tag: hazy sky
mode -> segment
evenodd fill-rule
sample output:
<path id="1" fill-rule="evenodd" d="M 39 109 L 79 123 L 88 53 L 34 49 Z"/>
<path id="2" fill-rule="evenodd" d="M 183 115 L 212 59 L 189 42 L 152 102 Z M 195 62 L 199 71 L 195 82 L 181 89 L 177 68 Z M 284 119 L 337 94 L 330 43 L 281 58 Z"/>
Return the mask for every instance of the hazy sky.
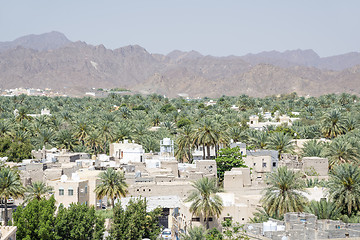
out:
<path id="1" fill-rule="evenodd" d="M 360 50 L 360 0 L 218 0 L 102 0 L 0 0 L 0 41 L 10 41 L 27 34 L 39 34 L 55 30 L 63 33 L 72 41 L 80 40 L 94 45 L 103 44 L 108 48 L 116 48 L 124 46 L 137 44 L 145 48 L 152 53 L 161 53 L 165 54 L 176 49 L 187 51 L 194 50 L 207 54 L 219 56 L 232 55 L 240 55 L 275 50 L 282 51 L 290 49 L 313 49 L 321 56 L 327 56 Z"/>

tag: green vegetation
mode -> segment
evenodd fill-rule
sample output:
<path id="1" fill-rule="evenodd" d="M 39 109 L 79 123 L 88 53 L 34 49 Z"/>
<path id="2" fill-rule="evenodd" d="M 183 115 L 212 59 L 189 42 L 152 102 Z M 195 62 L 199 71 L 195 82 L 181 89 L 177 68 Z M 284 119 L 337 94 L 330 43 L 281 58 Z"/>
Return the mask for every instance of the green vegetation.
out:
<path id="1" fill-rule="evenodd" d="M 352 213 L 359 211 L 360 201 L 360 168 L 356 165 L 346 163 L 336 166 L 330 173 L 330 177 L 329 181 L 328 186 L 329 199 L 334 202 L 337 206 L 343 210 L 343 214 L 346 214 L 350 217 Z"/>
<path id="2" fill-rule="evenodd" d="M 220 191 L 217 185 L 217 179 L 210 179 L 205 177 L 195 181 L 192 185 L 194 189 L 190 191 L 190 193 L 186 201 L 191 202 L 190 211 L 193 215 L 198 216 L 202 215 L 205 219 L 206 224 L 206 228 L 209 229 L 209 217 L 219 217 L 223 208 L 223 204 L 222 200 L 216 193 Z"/>
<path id="3" fill-rule="evenodd" d="M 178 160 L 192 162 L 191 150 L 198 147 L 203 149 L 203 158 L 210 158 L 209 149 L 214 148 L 219 151 L 220 146 L 228 146 L 231 140 L 243 142 L 247 144 L 248 149 L 277 149 L 281 152 L 291 152 L 293 148 L 290 140 L 294 138 L 318 139 L 327 138 L 339 143 L 337 147 L 334 143 L 331 150 L 329 144 L 320 144 L 313 149 L 307 149 L 303 156 L 317 155 L 332 158 L 331 162 L 339 162 L 332 156 L 336 148 L 342 148 L 345 154 L 337 158 L 341 162 L 353 161 L 359 158 L 359 140 L 360 136 L 359 123 L 360 108 L 359 97 L 348 94 L 335 95 L 329 94 L 316 98 L 312 97 L 306 98 L 295 95 L 283 95 L 279 97 L 254 98 L 244 95 L 235 97 L 223 96 L 214 106 L 204 107 L 209 98 L 188 100 L 180 98 L 169 99 L 157 94 L 146 95 L 122 95 L 110 93 L 107 98 L 96 98 L 86 97 L 82 98 L 30 96 L 0 97 L 0 156 L 8 156 L 10 161 L 20 161 L 31 156 L 31 150 L 54 147 L 91 153 L 91 154 L 108 153 L 110 143 L 129 139 L 143 145 L 147 152 L 152 151 L 159 151 L 159 141 L 167 136 L 175 140 Z M 261 114 L 266 111 L 271 113 L 274 118 L 280 114 L 287 114 L 291 116 L 293 111 L 300 112 L 299 120 L 294 122 L 292 126 L 283 125 L 276 127 L 270 126 L 262 131 L 249 129 L 247 123 L 250 115 L 258 114 L 262 120 L 267 121 Z M 36 117 L 31 117 L 26 114 L 39 114 L 42 108 L 48 108 L 52 114 Z M 239 111 L 230 110 L 231 105 L 239 106 Z M 350 145 L 342 144 L 338 138 L 342 139 Z M 155 131 L 149 131 L 154 126 L 159 128 Z M 18 110 L 15 118 L 14 110 Z M 186 141 L 180 139 L 186 136 Z"/>
<path id="4" fill-rule="evenodd" d="M 30 201 L 34 199 L 41 200 L 41 198 L 45 196 L 54 189 L 52 187 L 48 186 L 46 186 L 46 184 L 42 182 L 32 182 L 26 189 L 26 198 L 25 196 L 26 201 Z"/>
<path id="5" fill-rule="evenodd" d="M 130 92 L 130 90 L 129 89 L 121 88 L 113 88 L 109 90 L 111 91 L 109 92 Z"/>
<path id="6" fill-rule="evenodd" d="M 17 239 L 22 239 L 57 240 L 64 239 L 85 240 L 99 240 L 103 239 L 104 225 L 104 219 L 100 218 L 96 216 L 94 207 L 90 207 L 80 204 L 71 204 L 69 208 L 59 207 L 57 214 L 55 214 L 56 209 L 54 196 L 47 200 L 44 198 L 40 200 L 36 199 L 31 200 L 26 206 L 20 205 L 17 209 L 13 216 L 14 224 L 17 228 Z"/>
<path id="7" fill-rule="evenodd" d="M 25 190 L 23 186 L 18 172 L 8 167 L 2 167 L 0 170 L 0 199 L 4 199 L 4 225 L 7 226 L 8 222 L 8 208 L 7 201 L 10 197 L 15 199 L 23 196 Z"/>
<path id="8" fill-rule="evenodd" d="M 216 160 L 217 168 L 217 174 L 219 181 L 219 182 L 223 182 L 224 178 L 224 175 L 225 171 L 229 171 L 233 168 L 237 168 L 241 167 L 246 168 L 249 166 L 246 166 L 243 159 L 241 158 L 243 157 L 238 146 L 234 148 L 226 148 L 220 149 L 218 153 L 218 157 L 214 160 Z"/>
<path id="9" fill-rule="evenodd" d="M 248 239 L 250 238 L 246 236 L 246 230 L 244 229 L 244 225 L 242 225 L 238 223 L 234 223 L 231 219 L 229 216 L 226 220 L 221 223 L 222 225 L 223 230 L 221 233 L 218 229 L 214 228 L 210 229 L 207 230 L 202 227 L 192 227 L 185 233 L 187 234 L 181 234 L 181 239 L 188 240 L 227 240 L 244 239 Z"/>
<path id="10" fill-rule="evenodd" d="M 261 200 L 263 207 L 268 214 L 280 220 L 286 212 L 303 212 L 307 200 L 303 193 L 307 191 L 305 191 L 305 183 L 301 178 L 301 174 L 298 172 L 296 173 L 290 170 L 285 167 L 279 167 L 276 171 L 268 175 L 268 178 L 264 181 L 267 183 L 268 187 L 264 190 L 264 194 Z"/>
<path id="11" fill-rule="evenodd" d="M 359 182 L 355 168 L 360 162 L 360 97 L 344 93 L 340 95 L 330 94 L 318 97 L 300 97 L 295 94 L 285 94 L 260 98 L 255 98 L 244 95 L 238 96 L 222 96 L 215 105 L 206 107 L 209 98 L 185 100 L 181 98 L 171 99 L 155 94 L 145 96 L 137 94 L 131 96 L 111 93 L 105 98 L 95 98 L 87 97 L 81 98 L 32 96 L 0 97 L 0 156 L 16 162 L 30 157 L 31 150 L 54 147 L 93 154 L 108 153 L 110 143 L 128 139 L 142 145 L 147 152 L 159 150 L 159 141 L 167 136 L 175 141 L 175 155 L 179 162 L 193 162 L 192 152 L 195 148 L 202 149 L 204 158 L 225 158 L 222 165 L 229 168 L 237 164 L 230 163 L 238 157 L 222 156 L 224 150 L 220 150 L 219 157 L 210 155 L 210 149 L 215 149 L 216 155 L 221 147 L 229 147 L 230 139 L 246 143 L 248 149 L 271 149 L 278 150 L 280 154 L 294 151 L 293 139 L 317 139 L 304 144 L 302 156 L 313 156 L 328 157 L 330 164 L 330 175 L 329 184 L 340 192 L 346 192 L 348 197 L 336 197 L 336 193 L 329 192 L 330 199 L 341 211 L 341 219 L 348 221 L 356 221 L 359 217 L 357 186 Z M 303 208 L 302 200 L 295 197 L 294 204 L 280 206 L 277 198 L 284 196 L 285 191 L 267 193 L 268 199 L 263 201 L 264 213 L 268 216 L 281 218 L 284 212 Z M 284 125 L 275 127 L 269 126 L 261 131 L 250 129 L 247 122 L 252 114 L 260 115 L 260 121 L 266 121 L 263 112 L 269 112 L 275 120 L 280 115 L 297 116 L 298 120 L 292 122 L 292 126 Z M 297 188 L 291 194 L 300 190 L 298 177 L 288 180 L 288 185 Z M 39 114 L 42 108 L 48 108 L 52 114 L 32 118 L 28 114 Z M 239 112 L 229 108 L 233 105 L 239 106 Z M 322 142 L 319 138 L 325 138 L 331 142 Z M 309 182 L 308 186 L 323 185 Z M 309 171 L 309 175 L 316 175 L 314 171 Z M 348 169 L 338 170 L 341 166 Z M 300 112 L 298 116 L 291 112 Z M 351 184 L 351 192 L 347 189 Z M 121 195 L 111 195 L 117 198 Z M 18 110 L 14 116 L 14 109 Z M 290 172 L 285 178 L 290 177 Z M 272 183 L 268 182 L 271 189 Z"/>
<path id="12" fill-rule="evenodd" d="M 161 215 L 162 211 L 159 207 L 151 211 L 147 211 L 147 204 L 145 199 L 138 198 L 140 199 L 130 200 L 125 209 L 120 204 L 116 204 L 114 210 L 113 223 L 110 230 L 110 240 L 125 239 L 139 239 L 148 238 L 152 240 L 156 240 L 161 231 L 160 227 L 158 224 L 158 217 Z"/>
<path id="13" fill-rule="evenodd" d="M 339 207 L 333 202 L 328 201 L 325 199 L 323 199 L 319 201 L 312 201 L 306 206 L 305 211 L 313 214 L 317 216 L 318 219 L 328 219 L 337 220 L 340 218 L 341 214 L 341 208 L 337 208 Z"/>
<path id="14" fill-rule="evenodd" d="M 127 185 L 125 182 L 124 172 L 115 171 L 113 168 L 107 168 L 106 171 L 100 173 L 99 176 L 101 183 L 97 185 L 95 189 L 95 193 L 97 194 L 98 199 L 101 199 L 106 196 L 111 199 L 111 204 L 114 209 L 115 204 L 114 202 L 116 198 L 125 197 L 127 192 Z"/>

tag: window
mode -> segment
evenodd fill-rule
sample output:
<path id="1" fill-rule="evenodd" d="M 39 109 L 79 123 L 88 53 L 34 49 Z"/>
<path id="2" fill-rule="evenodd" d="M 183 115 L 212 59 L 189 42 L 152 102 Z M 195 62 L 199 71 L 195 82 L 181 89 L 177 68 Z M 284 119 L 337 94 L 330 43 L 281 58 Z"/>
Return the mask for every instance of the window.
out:
<path id="1" fill-rule="evenodd" d="M 64 189 L 63 188 L 59 188 L 59 195 L 62 196 L 64 195 Z"/>
<path id="2" fill-rule="evenodd" d="M 263 163 L 263 168 L 266 168 L 267 166 L 267 164 L 265 163 Z"/>
<path id="3" fill-rule="evenodd" d="M 224 221 L 230 220 L 229 221 L 233 220 L 231 219 L 233 218 L 229 216 L 227 217 L 222 218 L 224 219 Z"/>
<path id="4" fill-rule="evenodd" d="M 276 162 L 273 162 L 273 167 L 276 167 Z"/>
<path id="5" fill-rule="evenodd" d="M 208 218 L 210 223 L 212 220 L 213 222 L 213 218 L 211 217 Z M 207 218 L 206 218 L 204 220 L 206 223 Z"/>
<path id="6" fill-rule="evenodd" d="M 87 193 L 88 189 L 87 185 L 86 187 L 85 185 L 85 193 Z"/>
<path id="7" fill-rule="evenodd" d="M 193 217 L 192 220 L 194 222 L 200 222 L 200 218 L 198 217 Z"/>
<path id="8" fill-rule="evenodd" d="M 68 189 L 68 194 L 69 196 L 73 196 L 73 189 L 71 188 Z"/>

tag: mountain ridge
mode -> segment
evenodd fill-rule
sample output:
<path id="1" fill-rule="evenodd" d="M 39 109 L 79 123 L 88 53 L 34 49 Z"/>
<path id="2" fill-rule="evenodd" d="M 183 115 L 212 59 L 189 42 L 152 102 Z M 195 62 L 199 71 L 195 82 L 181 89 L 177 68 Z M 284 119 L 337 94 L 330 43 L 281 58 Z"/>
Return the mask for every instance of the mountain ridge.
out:
<path id="1" fill-rule="evenodd" d="M 297 91 L 301 95 L 310 95 L 315 96 L 328 93 L 347 92 L 354 94 L 360 94 L 360 53 L 355 52 L 324 58 L 319 57 L 313 50 L 290 50 L 283 52 L 271 51 L 241 56 L 214 57 L 209 55 L 205 56 L 196 51 L 186 52 L 175 50 L 165 55 L 161 54 L 150 53 L 144 48 L 138 45 L 130 45 L 111 50 L 102 45 L 94 46 L 81 41 L 71 42 L 62 33 L 52 32 L 47 34 L 30 36 L 28 41 L 26 36 L 7 43 L 8 48 L 4 50 L 4 44 L 0 42 L 0 88 L 28 87 L 43 88 L 50 88 L 62 91 L 69 91 L 76 95 L 80 95 L 92 88 L 101 88 L 124 87 L 140 93 L 158 93 L 173 97 L 183 92 L 193 97 L 247 94 L 253 96 L 263 96 Z"/>

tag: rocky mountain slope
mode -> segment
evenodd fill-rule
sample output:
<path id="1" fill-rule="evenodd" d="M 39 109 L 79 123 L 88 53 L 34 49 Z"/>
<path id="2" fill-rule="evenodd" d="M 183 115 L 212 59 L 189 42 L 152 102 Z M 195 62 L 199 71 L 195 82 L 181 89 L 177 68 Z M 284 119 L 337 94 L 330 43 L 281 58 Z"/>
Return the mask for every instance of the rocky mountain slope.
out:
<path id="1" fill-rule="evenodd" d="M 354 94 L 360 94 L 360 53 L 350 53 L 321 59 L 313 50 L 302 50 L 286 51 L 282 53 L 274 51 L 255 54 L 250 54 L 240 57 L 234 56 L 222 57 L 204 56 L 195 51 L 186 52 L 174 51 L 166 55 L 150 53 L 140 46 L 127 46 L 113 50 L 107 49 L 102 45 L 96 46 L 89 45 L 83 42 L 71 42 L 61 33 L 54 32 L 46 34 L 25 36 L 12 42 L 0 43 L 0 89 L 20 87 L 49 88 L 76 95 L 83 93 L 91 88 L 110 88 L 117 87 L 128 88 L 135 92 L 146 93 L 158 93 L 173 97 L 186 94 L 193 97 L 247 94 L 253 96 L 264 96 L 268 95 L 295 92 L 301 95 L 311 95 L 316 96 L 321 94 L 346 92 Z"/>

